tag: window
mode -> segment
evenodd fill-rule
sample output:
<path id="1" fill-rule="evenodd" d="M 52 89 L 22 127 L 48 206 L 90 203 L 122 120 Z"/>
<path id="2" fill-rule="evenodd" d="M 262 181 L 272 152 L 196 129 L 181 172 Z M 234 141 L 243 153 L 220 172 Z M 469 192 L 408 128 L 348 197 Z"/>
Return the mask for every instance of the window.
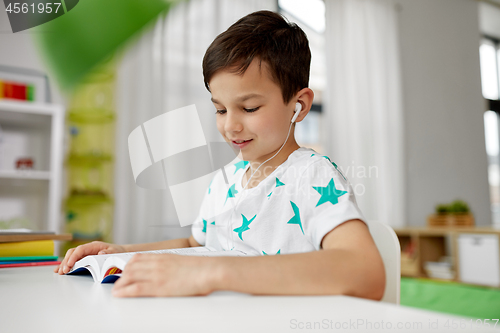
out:
<path id="1" fill-rule="evenodd" d="M 306 1 L 300 0 L 279 0 L 278 3 L 279 12 L 286 16 L 290 15 L 299 20 L 304 24 L 321 34 L 325 31 L 325 5 L 323 0 L 310 0 Z"/>
<path id="2" fill-rule="evenodd" d="M 323 0 L 278 0 L 278 11 L 290 21 L 296 23 L 306 34 L 308 38 L 311 51 L 311 65 L 309 87 L 314 91 L 315 96 L 311 110 L 307 116 L 303 121 L 297 124 L 295 132 L 295 137 L 299 145 L 314 148 L 317 152 L 322 153 L 322 148 L 320 142 L 320 132 L 323 90 L 325 90 L 326 82 L 326 73 L 325 38 L 324 34 L 325 26 L 325 5 Z"/>
<path id="3" fill-rule="evenodd" d="M 488 158 L 488 177 L 490 189 L 490 195 L 492 215 L 494 225 L 500 225 L 500 160 L 499 147 L 500 143 L 499 130 L 500 103 L 499 99 L 500 93 L 500 73 L 499 69 L 500 59 L 500 40 L 490 37 L 484 37 L 480 46 L 480 57 L 481 73 L 482 93 L 484 98 L 488 100 L 489 108 L 484 114 L 485 136 L 486 149 Z"/>

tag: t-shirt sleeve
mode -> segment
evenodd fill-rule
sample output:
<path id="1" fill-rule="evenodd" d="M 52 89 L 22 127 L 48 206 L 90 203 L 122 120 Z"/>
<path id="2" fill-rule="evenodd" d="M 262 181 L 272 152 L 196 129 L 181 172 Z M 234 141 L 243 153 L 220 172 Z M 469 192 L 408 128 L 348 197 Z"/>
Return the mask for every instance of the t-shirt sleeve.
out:
<path id="1" fill-rule="evenodd" d="M 358 219 L 364 222 L 364 218 L 356 202 L 355 195 L 351 185 L 341 172 L 326 158 L 320 158 L 308 167 L 301 176 L 299 188 L 300 189 L 301 203 L 303 213 L 301 218 L 304 219 L 304 230 L 305 234 L 316 250 L 320 249 L 322 239 L 329 232 L 339 225 L 349 220 Z"/>
<path id="2" fill-rule="evenodd" d="M 204 196 L 198 215 L 191 227 L 192 234 L 194 239 L 202 246 L 206 245 L 206 238 L 207 224 L 212 222 L 208 220 L 213 216 L 213 203 L 211 202 L 213 199 L 213 194 L 211 190 L 212 185 L 214 181 L 213 179 L 211 183 L 207 189 Z"/>

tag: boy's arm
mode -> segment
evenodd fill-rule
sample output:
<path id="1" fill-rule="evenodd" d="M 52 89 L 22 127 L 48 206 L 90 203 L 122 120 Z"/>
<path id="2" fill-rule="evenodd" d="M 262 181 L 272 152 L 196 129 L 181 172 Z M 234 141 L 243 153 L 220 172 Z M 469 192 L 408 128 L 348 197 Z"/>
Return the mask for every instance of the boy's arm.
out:
<path id="1" fill-rule="evenodd" d="M 354 296 L 379 300 L 383 295 L 385 284 L 385 273 L 383 263 L 366 225 L 360 220 L 352 220 L 339 225 L 323 238 L 321 250 L 305 253 L 251 257 L 201 257 L 170 255 L 142 255 L 133 257 L 125 269 L 123 276 L 114 284 L 113 295 L 122 297 L 153 296 L 171 296 L 204 295 L 216 290 L 229 290 L 253 294 L 286 295 L 333 295 L 337 294 Z"/>
<path id="2" fill-rule="evenodd" d="M 240 258 L 230 257 L 216 258 L 222 274 L 215 281 L 214 290 L 230 290 L 254 294 L 292 295 L 318 295 L 337 294 L 361 297 L 378 300 L 382 298 L 385 286 L 385 272 L 382 260 L 379 253 L 366 225 L 360 220 L 351 220 L 340 225 L 331 231 L 323 238 L 321 250 L 306 253 Z"/>
<path id="3" fill-rule="evenodd" d="M 153 250 L 172 249 L 177 248 L 196 247 L 201 245 L 197 243 L 192 235 L 188 238 L 182 238 L 169 240 L 150 243 L 134 244 L 123 245 L 124 249 L 128 252 L 149 251 Z"/>

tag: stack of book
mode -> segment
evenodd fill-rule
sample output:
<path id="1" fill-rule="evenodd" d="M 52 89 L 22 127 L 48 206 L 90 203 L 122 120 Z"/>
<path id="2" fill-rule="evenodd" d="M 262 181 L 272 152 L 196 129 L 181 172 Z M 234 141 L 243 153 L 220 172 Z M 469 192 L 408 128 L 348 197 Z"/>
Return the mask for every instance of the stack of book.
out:
<path id="1" fill-rule="evenodd" d="M 455 278 L 455 273 L 452 268 L 453 268 L 452 260 L 446 257 L 442 257 L 439 262 L 431 262 L 429 261 L 425 262 L 425 268 L 427 275 L 431 278 L 437 279 L 452 280 Z"/>
<path id="2" fill-rule="evenodd" d="M 71 239 L 71 235 L 57 235 L 52 232 L 36 232 L 24 230 L 9 230 L 7 231 L 0 231 L 0 268 L 29 266 L 52 265 L 59 264 L 58 257 L 54 255 L 55 245 L 53 240 L 67 240 Z"/>
<path id="3" fill-rule="evenodd" d="M 0 99 L 13 99 L 25 101 L 34 101 L 35 88 L 34 85 L 26 84 L 25 83 L 11 82 L 0 80 Z"/>

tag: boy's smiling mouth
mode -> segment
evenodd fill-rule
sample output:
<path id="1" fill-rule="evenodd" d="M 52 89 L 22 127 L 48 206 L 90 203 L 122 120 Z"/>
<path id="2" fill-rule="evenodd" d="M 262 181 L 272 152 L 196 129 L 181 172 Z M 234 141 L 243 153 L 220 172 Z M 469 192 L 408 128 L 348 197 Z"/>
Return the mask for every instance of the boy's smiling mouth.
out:
<path id="1" fill-rule="evenodd" d="M 248 139 L 250 140 L 232 140 L 233 145 L 234 145 L 240 149 L 241 149 L 250 143 L 253 139 Z"/>

